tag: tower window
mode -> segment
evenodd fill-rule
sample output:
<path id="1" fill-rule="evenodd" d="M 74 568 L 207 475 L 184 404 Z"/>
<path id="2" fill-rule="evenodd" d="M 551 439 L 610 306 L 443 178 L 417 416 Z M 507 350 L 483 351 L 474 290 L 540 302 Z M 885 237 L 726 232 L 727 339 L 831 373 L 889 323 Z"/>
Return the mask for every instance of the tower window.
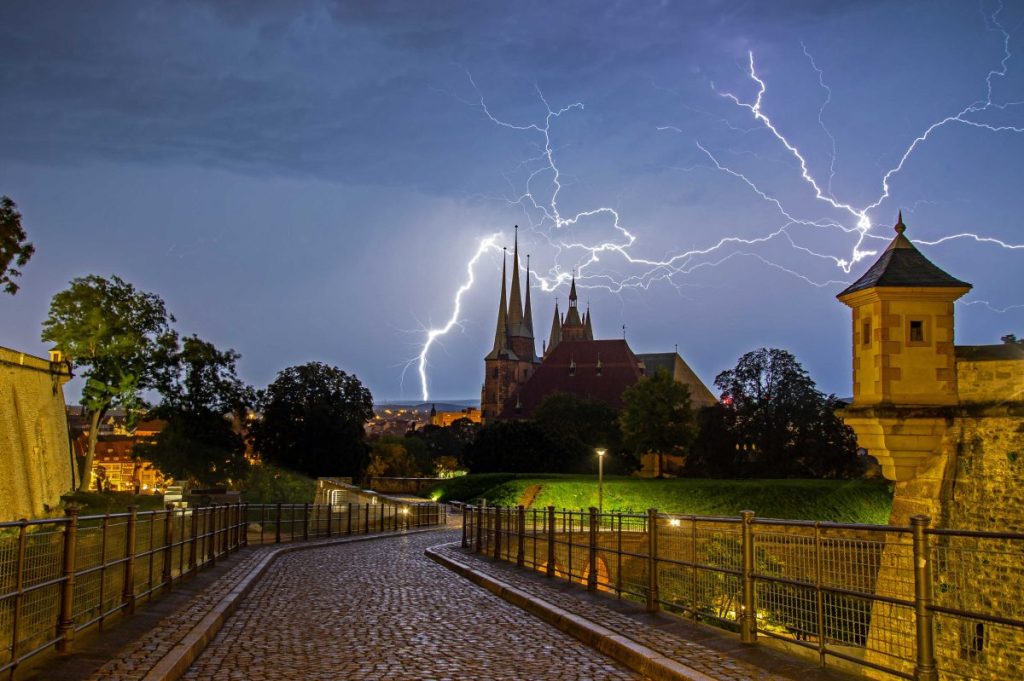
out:
<path id="1" fill-rule="evenodd" d="M 920 320 L 911 320 L 909 330 L 909 342 L 924 342 L 924 322 Z"/>
<path id="2" fill-rule="evenodd" d="M 871 321 L 872 320 L 868 319 L 863 322 L 862 327 L 862 345 L 866 347 L 871 345 Z"/>

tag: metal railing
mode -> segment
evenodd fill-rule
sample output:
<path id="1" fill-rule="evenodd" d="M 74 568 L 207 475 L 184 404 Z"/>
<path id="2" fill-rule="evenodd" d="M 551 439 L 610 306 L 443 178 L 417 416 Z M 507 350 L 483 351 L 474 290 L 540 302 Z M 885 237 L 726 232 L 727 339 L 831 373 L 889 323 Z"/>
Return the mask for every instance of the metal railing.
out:
<path id="1" fill-rule="evenodd" d="M 18 666 L 30 658 L 51 649 L 70 652 L 76 633 L 95 626 L 101 627 L 114 616 L 133 612 L 140 601 L 148 601 L 171 589 L 174 584 L 246 545 L 301 541 L 335 536 L 405 531 L 412 528 L 446 524 L 446 508 L 433 503 L 411 504 L 376 503 L 335 506 L 306 504 L 239 504 L 189 508 L 83 516 L 72 506 L 62 518 L 0 522 L 0 642 L 0 671 L 13 679 Z"/>
<path id="2" fill-rule="evenodd" d="M 929 518 L 916 515 L 908 527 L 762 519 L 747 511 L 739 517 L 708 517 L 665 514 L 652 509 L 645 514 L 599 513 L 594 507 L 587 511 L 464 506 L 462 545 L 470 550 L 641 603 L 650 611 L 661 610 L 736 632 L 744 643 L 755 644 L 761 637 L 780 640 L 794 653 L 803 649 L 821 664 L 879 676 L 922 680 L 971 679 L 998 681 L 1018 677 L 1024 665 L 1024 534 L 929 528 Z"/>

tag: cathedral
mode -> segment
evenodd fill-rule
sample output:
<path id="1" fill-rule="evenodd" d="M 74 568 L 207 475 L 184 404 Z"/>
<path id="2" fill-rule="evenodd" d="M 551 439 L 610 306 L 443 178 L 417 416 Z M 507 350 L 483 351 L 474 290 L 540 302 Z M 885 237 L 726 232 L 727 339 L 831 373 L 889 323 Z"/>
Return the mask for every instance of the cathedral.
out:
<path id="1" fill-rule="evenodd" d="M 507 271 L 503 261 L 500 297 L 493 347 L 485 357 L 485 376 L 481 396 L 481 410 L 484 421 L 526 419 L 544 398 L 556 392 L 563 392 L 601 401 L 620 410 L 622 393 L 644 376 L 663 367 L 690 389 L 691 403 L 695 409 L 713 404 L 716 398 L 677 353 L 635 354 L 624 339 L 595 340 L 589 307 L 581 316 L 574 277 L 570 288 L 568 310 L 562 316 L 556 303 L 549 336 L 540 357 L 536 353 L 528 263 L 524 298 L 520 281 L 520 264 L 517 237 L 514 245 L 511 291 L 507 290 Z"/>

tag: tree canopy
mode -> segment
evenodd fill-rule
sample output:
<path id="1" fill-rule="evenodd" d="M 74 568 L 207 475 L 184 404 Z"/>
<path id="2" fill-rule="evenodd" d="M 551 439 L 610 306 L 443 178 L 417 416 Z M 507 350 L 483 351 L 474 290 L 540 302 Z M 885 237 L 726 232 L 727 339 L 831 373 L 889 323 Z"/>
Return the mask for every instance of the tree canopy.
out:
<path id="1" fill-rule="evenodd" d="M 606 449 L 610 455 L 606 462 L 609 472 L 631 472 L 633 463 L 631 456 L 623 460 L 622 438 L 618 423 L 618 413 L 604 402 L 564 392 L 556 392 L 544 398 L 534 411 L 533 420 L 551 441 L 552 451 L 545 468 L 539 472 L 593 472 L 597 465 L 595 450 L 600 447 Z"/>
<path id="2" fill-rule="evenodd" d="M 0 201 L 0 284 L 5 292 L 12 295 L 16 294 L 20 286 L 13 280 L 22 273 L 17 268 L 24 267 L 34 253 L 34 246 L 27 241 L 27 235 L 21 224 L 21 215 L 16 209 L 15 203 L 7 196 L 1 196 Z"/>
<path id="3" fill-rule="evenodd" d="M 71 280 L 69 288 L 56 294 L 51 302 L 48 316 L 43 325 L 42 340 L 54 343 L 86 380 L 80 401 L 90 416 L 89 439 L 85 463 L 81 475 L 80 489 L 87 489 L 90 481 L 99 421 L 111 406 L 123 407 L 130 421 L 141 412 L 140 391 L 155 386 L 158 373 L 176 347 L 176 335 L 169 327 L 174 318 L 167 313 L 163 300 L 155 294 L 139 291 L 116 275 L 107 279 L 94 275 Z"/>
<path id="4" fill-rule="evenodd" d="M 527 421 L 500 421 L 486 424 L 479 432 L 473 443 L 466 447 L 464 454 L 465 459 L 473 473 L 492 472 L 545 472 L 551 469 L 554 446 L 545 432 L 536 423 Z"/>
<path id="5" fill-rule="evenodd" d="M 320 362 L 285 368 L 268 387 L 262 399 L 262 419 L 251 428 L 254 447 L 270 463 L 314 477 L 335 475 L 342 476 L 359 476 L 366 464 L 366 446 L 364 440 L 364 425 L 373 415 L 372 395 L 355 376 L 349 375 L 340 369 Z"/>
<path id="6" fill-rule="evenodd" d="M 168 423 L 152 442 L 136 446 L 136 455 L 149 459 L 164 473 L 194 485 L 230 484 L 244 476 L 248 468 L 243 435 L 248 409 L 254 402 L 254 391 L 236 376 L 236 362 L 239 356 L 234 350 L 220 351 L 210 343 L 193 336 L 185 339 L 180 348 L 170 353 L 164 366 L 160 367 L 155 383 L 163 396 L 162 403 L 151 413 Z"/>
<path id="7" fill-rule="evenodd" d="M 666 369 L 660 369 L 652 375 L 642 378 L 622 394 L 623 408 L 619 420 L 625 446 L 637 455 L 652 453 L 685 457 L 697 433 L 697 429 L 688 386 L 676 381 Z"/>
<path id="8" fill-rule="evenodd" d="M 842 477 L 858 469 L 855 435 L 834 413 L 842 404 L 834 395 L 827 396 L 817 390 L 814 382 L 792 354 L 782 349 L 762 348 L 742 355 L 734 369 L 722 372 L 715 379 L 716 386 L 723 391 L 723 405 L 729 408 L 738 466 L 742 475 L 761 477 L 807 476 L 812 477 Z"/>

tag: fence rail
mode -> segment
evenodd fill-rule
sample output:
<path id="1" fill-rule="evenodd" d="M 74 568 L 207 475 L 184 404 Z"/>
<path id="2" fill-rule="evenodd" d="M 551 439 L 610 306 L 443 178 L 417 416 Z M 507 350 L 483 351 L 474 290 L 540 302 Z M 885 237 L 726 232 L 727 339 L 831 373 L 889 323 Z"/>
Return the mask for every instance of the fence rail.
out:
<path id="1" fill-rule="evenodd" d="M 462 545 L 470 550 L 580 584 L 644 603 L 649 611 L 661 610 L 737 632 L 743 642 L 753 644 L 761 637 L 777 639 L 817 657 L 819 663 L 889 677 L 927 681 L 965 679 L 1000 681 L 1017 677 L 1024 666 L 1024 603 L 1019 585 L 1024 584 L 1024 534 L 929 528 L 929 518 L 917 515 L 907 527 L 764 519 L 748 511 L 737 517 L 708 517 L 665 514 L 652 509 L 645 514 L 599 513 L 594 507 L 587 511 L 464 506 Z"/>
<path id="2" fill-rule="evenodd" d="M 340 505 L 288 504 L 239 504 L 110 514 L 83 516 L 72 506 L 62 518 L 0 523 L 0 641 L 0 672 L 13 680 L 19 664 L 50 649 L 70 652 L 76 633 L 95 626 L 101 627 L 113 616 L 133 612 L 140 601 L 150 601 L 205 566 L 211 566 L 246 545 L 291 542 L 335 536 L 404 531 L 416 527 L 446 524 L 446 507 L 431 503 L 352 503 Z"/>

